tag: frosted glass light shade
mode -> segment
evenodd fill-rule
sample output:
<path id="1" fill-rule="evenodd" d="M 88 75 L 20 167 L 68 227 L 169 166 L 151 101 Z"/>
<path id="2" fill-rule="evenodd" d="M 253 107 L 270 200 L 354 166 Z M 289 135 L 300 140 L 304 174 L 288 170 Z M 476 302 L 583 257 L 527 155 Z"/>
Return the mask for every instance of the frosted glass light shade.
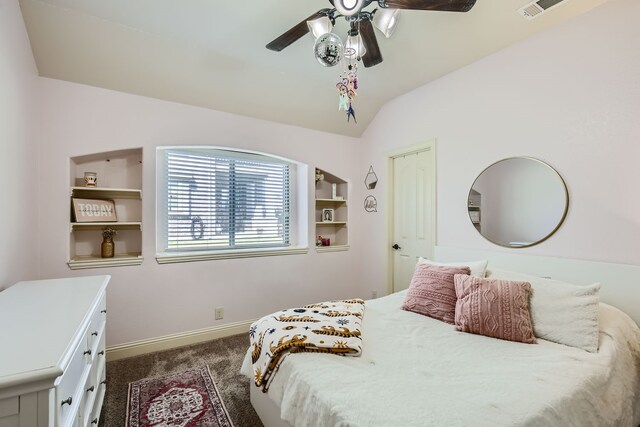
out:
<path id="1" fill-rule="evenodd" d="M 373 25 L 377 28 L 388 38 L 392 35 L 397 25 L 398 20 L 399 16 L 399 9 L 390 9 L 378 8 L 375 13 L 373 19 Z"/>
<path id="2" fill-rule="evenodd" d="M 344 56 L 350 58 L 355 58 L 357 59 L 363 57 L 366 52 L 366 48 L 359 33 L 355 35 L 349 35 L 346 40 L 344 47 Z"/>
<path id="3" fill-rule="evenodd" d="M 333 27 L 331 20 L 327 16 L 323 16 L 314 20 L 306 21 L 310 32 L 313 35 L 314 39 L 318 39 L 321 36 L 325 34 L 330 33 Z"/>

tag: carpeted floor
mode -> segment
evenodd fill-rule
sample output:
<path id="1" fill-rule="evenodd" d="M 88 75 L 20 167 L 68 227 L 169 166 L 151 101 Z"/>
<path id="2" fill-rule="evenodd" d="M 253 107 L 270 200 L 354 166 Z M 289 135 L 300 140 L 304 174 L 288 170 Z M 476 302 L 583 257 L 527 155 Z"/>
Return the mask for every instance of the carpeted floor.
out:
<path id="1" fill-rule="evenodd" d="M 121 427 L 125 425 L 128 384 L 146 377 L 160 376 L 204 365 L 208 366 L 235 427 L 263 427 L 249 400 L 249 379 L 239 373 L 243 358 L 249 345 L 248 334 L 241 334 L 204 343 L 111 362 L 107 362 L 107 390 L 103 406 L 100 425 L 107 427 Z"/>

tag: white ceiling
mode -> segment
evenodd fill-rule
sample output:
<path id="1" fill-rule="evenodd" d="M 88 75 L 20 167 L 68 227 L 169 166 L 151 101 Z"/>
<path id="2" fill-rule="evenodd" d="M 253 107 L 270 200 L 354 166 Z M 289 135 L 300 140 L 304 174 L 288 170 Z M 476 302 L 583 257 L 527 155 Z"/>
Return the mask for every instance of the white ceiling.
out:
<path id="1" fill-rule="evenodd" d="M 602 3 L 607 0 L 570 0 L 529 22 L 515 12 L 529 0 L 479 0 L 469 13 L 419 11 L 402 11 L 396 33 L 389 40 L 376 33 L 385 62 L 371 68 L 359 67 L 359 90 L 354 105 L 359 123 L 347 123 L 345 113 L 338 110 L 338 99 L 335 85 L 342 68 L 324 68 L 314 59 L 312 37 L 307 35 L 279 53 L 267 50 L 264 45 L 320 8 L 330 7 L 328 0 L 263 0 L 257 1 L 178 0 L 19 0 L 40 76 L 65 80 L 340 134 L 360 136 L 385 102 Z M 347 23 L 339 20 L 334 31 L 344 39 Z"/>

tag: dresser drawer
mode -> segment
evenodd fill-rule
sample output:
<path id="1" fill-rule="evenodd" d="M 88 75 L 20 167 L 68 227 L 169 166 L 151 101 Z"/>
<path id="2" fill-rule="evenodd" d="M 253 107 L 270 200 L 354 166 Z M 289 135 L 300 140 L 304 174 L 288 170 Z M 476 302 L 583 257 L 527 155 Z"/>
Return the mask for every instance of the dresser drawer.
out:
<path id="1" fill-rule="evenodd" d="M 106 294 L 102 294 L 100 301 L 96 309 L 92 314 L 89 329 L 89 334 L 87 337 L 87 341 L 89 348 L 95 348 L 95 344 L 97 340 L 99 340 L 104 331 L 104 327 L 106 322 Z"/>
<path id="2" fill-rule="evenodd" d="M 15 415 L 19 413 L 19 397 L 15 396 L 17 397 L 12 397 L 4 399 L 0 399 L 0 418 L 9 417 L 7 416 Z"/>
<path id="3" fill-rule="evenodd" d="M 54 403 L 56 410 L 57 426 L 63 427 L 69 425 L 71 421 L 70 417 L 77 417 L 77 409 L 80 405 L 80 400 L 85 392 L 82 389 L 86 372 L 90 368 L 87 364 L 87 360 L 91 358 L 88 353 L 87 342 L 88 329 L 86 329 L 83 334 L 67 368 L 64 372 L 56 386 L 55 393 L 56 397 Z"/>

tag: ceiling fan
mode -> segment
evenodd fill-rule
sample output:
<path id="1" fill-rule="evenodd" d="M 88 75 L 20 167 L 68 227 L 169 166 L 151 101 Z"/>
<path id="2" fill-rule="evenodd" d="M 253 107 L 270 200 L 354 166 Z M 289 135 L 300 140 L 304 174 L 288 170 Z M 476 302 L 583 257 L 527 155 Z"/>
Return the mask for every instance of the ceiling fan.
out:
<path id="1" fill-rule="evenodd" d="M 350 27 L 344 47 L 344 55 L 350 58 L 361 59 L 365 67 L 372 67 L 384 61 L 373 28 L 374 24 L 387 38 L 391 36 L 397 22 L 398 13 L 399 9 L 459 12 L 468 12 L 474 5 L 477 0 L 328 0 L 333 7 L 320 10 L 294 26 L 266 45 L 267 49 L 279 52 L 306 34 L 311 31 L 316 39 L 330 33 L 337 18 L 344 17 Z M 377 3 L 378 7 L 372 11 L 363 10 L 372 3 Z M 328 66 L 336 64 L 320 61 Z"/>

